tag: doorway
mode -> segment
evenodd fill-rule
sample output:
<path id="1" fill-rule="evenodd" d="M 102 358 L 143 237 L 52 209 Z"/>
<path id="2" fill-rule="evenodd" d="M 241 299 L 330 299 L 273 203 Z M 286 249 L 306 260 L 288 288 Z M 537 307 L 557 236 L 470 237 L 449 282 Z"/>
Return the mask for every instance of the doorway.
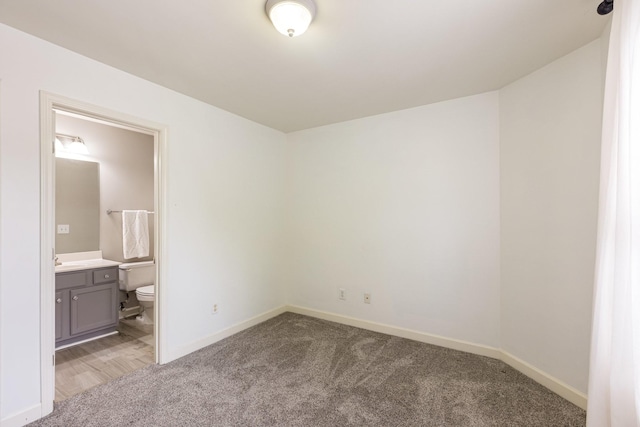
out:
<path id="1" fill-rule="evenodd" d="M 165 252 L 164 241 L 164 186 L 166 171 L 163 165 L 166 149 L 166 126 L 48 93 L 42 92 L 41 97 L 41 298 L 41 346 L 42 350 L 41 391 L 43 415 L 53 411 L 53 402 L 56 395 L 56 337 L 58 337 L 58 349 L 65 353 L 63 359 L 67 362 L 82 351 L 89 352 L 109 345 L 109 341 L 124 335 L 134 340 L 140 339 L 152 345 L 153 350 L 147 357 L 150 363 L 162 363 L 165 352 L 163 348 L 163 296 Z M 119 199 L 124 205 L 106 206 L 109 197 L 100 197 L 100 234 L 104 243 L 100 242 L 98 249 L 102 258 L 118 262 L 145 261 L 146 257 L 137 257 L 133 260 L 123 259 L 122 239 L 120 235 L 120 249 L 116 249 L 118 243 L 112 241 L 113 231 L 122 229 L 120 214 L 112 211 L 145 209 L 153 218 L 149 221 L 150 237 L 148 258 L 155 262 L 155 299 L 152 321 L 144 325 L 135 320 L 137 306 L 135 294 L 120 291 L 114 280 L 112 294 L 116 298 L 122 322 L 118 322 L 121 330 L 118 335 L 96 333 L 97 339 L 88 334 L 87 339 L 74 342 L 67 349 L 61 350 L 60 332 L 56 327 L 56 307 L 57 294 L 56 287 L 56 244 L 62 245 L 63 240 L 56 240 L 56 236 L 68 238 L 69 224 L 61 224 L 56 220 L 56 159 L 54 146 L 57 135 L 78 136 L 100 127 L 127 136 L 146 138 L 153 159 L 149 159 L 149 172 L 146 185 L 153 195 L 147 194 L 146 204 L 136 205 L 138 198 L 133 195 L 133 200 Z M 111 174 L 110 181 L 117 181 L 122 174 L 114 172 L 114 167 L 107 167 Z M 85 129 L 77 133 L 72 130 L 74 123 Z M 78 246 L 80 253 L 96 248 Z M 126 156 L 121 147 L 115 155 Z M 88 244 L 85 238 L 81 244 Z M 58 398 L 65 397 L 58 392 Z M 113 194 L 114 187 L 108 190 Z"/>

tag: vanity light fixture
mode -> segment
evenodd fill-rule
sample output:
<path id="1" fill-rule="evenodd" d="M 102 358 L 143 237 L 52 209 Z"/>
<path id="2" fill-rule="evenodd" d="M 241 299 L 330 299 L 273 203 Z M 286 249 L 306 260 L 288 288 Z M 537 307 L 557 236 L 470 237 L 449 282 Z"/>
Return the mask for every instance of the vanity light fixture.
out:
<path id="1" fill-rule="evenodd" d="M 266 12 L 276 29 L 281 33 L 290 37 L 298 36 L 304 33 L 314 18 L 316 13 L 316 7 L 313 0 L 268 0 L 265 7 Z"/>
<path id="2" fill-rule="evenodd" d="M 88 148 L 82 138 L 78 136 L 69 135 L 58 133 L 56 133 L 55 143 L 56 147 L 56 151 L 64 151 L 79 154 L 89 154 Z"/>

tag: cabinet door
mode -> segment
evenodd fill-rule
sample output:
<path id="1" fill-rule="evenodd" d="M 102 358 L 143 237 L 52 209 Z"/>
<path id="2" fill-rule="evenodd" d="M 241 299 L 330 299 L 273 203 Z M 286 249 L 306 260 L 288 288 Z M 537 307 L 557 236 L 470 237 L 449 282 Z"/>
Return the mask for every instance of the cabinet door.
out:
<path id="1" fill-rule="evenodd" d="M 117 311 L 117 299 L 118 295 L 117 288 L 117 283 L 111 283 L 109 284 L 99 285 L 70 290 L 69 293 L 71 301 L 70 314 L 71 312 L 70 325 L 71 336 L 110 326 L 117 325 L 118 318 Z"/>
<path id="2" fill-rule="evenodd" d="M 56 341 L 59 340 L 63 337 L 63 319 L 65 312 L 63 307 L 67 304 L 64 304 L 65 300 L 64 295 L 68 295 L 68 291 L 59 291 L 55 293 L 55 337 Z"/>

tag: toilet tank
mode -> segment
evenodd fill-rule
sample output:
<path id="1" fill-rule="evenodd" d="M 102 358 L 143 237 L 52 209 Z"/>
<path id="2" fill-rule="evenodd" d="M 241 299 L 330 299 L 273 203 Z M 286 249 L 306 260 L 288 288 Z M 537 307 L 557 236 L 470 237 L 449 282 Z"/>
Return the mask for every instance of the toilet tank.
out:
<path id="1" fill-rule="evenodd" d="M 119 286 L 121 290 L 128 291 L 132 291 L 142 286 L 152 285 L 155 284 L 155 278 L 156 270 L 154 261 L 146 261 L 144 262 L 124 263 L 119 266 Z"/>

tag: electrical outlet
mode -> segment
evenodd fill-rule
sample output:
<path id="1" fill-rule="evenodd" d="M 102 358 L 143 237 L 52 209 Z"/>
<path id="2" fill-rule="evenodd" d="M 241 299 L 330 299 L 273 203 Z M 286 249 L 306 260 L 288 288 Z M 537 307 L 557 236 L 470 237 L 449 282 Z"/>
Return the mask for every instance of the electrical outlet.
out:
<path id="1" fill-rule="evenodd" d="M 218 312 L 218 304 L 214 304 L 212 307 L 212 314 L 217 314 Z"/>
<path id="2" fill-rule="evenodd" d="M 339 296 L 338 296 L 340 300 L 346 300 L 346 290 L 344 288 L 340 288 L 339 291 Z"/>
<path id="3" fill-rule="evenodd" d="M 369 304 L 371 303 L 371 294 L 369 293 L 364 293 L 364 303 Z"/>
<path id="4" fill-rule="evenodd" d="M 70 232 L 70 226 L 67 224 L 58 224 L 57 227 L 57 234 L 69 234 Z"/>

